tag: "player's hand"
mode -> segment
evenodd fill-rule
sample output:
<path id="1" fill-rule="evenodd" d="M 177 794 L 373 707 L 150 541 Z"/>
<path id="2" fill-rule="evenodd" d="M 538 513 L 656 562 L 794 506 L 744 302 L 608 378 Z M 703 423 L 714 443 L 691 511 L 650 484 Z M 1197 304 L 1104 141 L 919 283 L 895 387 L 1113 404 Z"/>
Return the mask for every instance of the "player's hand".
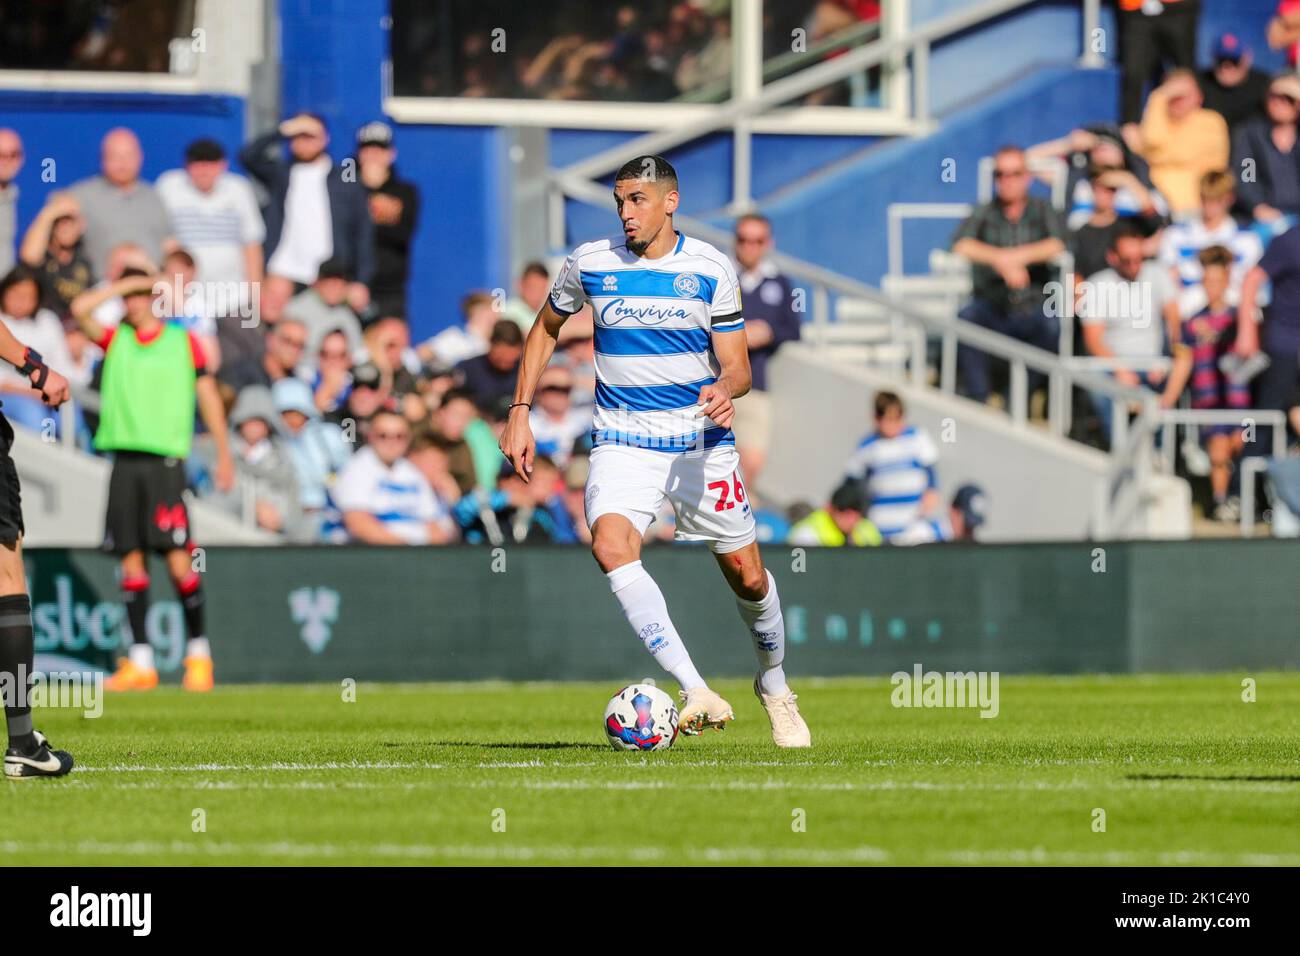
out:
<path id="1" fill-rule="evenodd" d="M 214 478 L 217 489 L 222 492 L 228 492 L 233 489 L 235 482 L 235 467 L 230 455 L 226 452 L 218 456 Z"/>
<path id="2" fill-rule="evenodd" d="M 723 384 L 715 382 L 701 388 L 698 401 L 700 415 L 710 419 L 718 426 L 724 428 L 729 428 L 734 418 L 734 407 L 730 391 Z"/>
<path id="3" fill-rule="evenodd" d="M 535 456 L 535 440 L 532 433 L 528 415 L 529 409 L 521 405 L 511 409 L 499 442 L 499 448 L 510 463 L 519 477 L 526 482 L 530 482 Z"/>
<path id="4" fill-rule="evenodd" d="M 160 276 L 152 275 L 132 275 L 117 280 L 114 284 L 113 289 L 118 296 L 123 297 L 139 292 L 153 293 L 155 285 L 162 280 Z"/>
<path id="5" fill-rule="evenodd" d="M 70 399 L 70 389 L 68 381 L 58 373 L 51 369 L 47 369 L 47 376 L 41 391 L 42 398 L 50 407 L 57 407 Z M 33 381 L 41 370 L 32 372 Z"/>

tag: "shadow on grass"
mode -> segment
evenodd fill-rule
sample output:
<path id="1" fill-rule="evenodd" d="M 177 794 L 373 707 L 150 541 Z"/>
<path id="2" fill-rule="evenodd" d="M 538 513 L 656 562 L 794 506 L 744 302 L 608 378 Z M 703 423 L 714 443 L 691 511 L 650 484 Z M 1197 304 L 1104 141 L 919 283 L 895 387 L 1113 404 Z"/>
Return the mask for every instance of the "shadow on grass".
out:
<path id="1" fill-rule="evenodd" d="M 1300 774 L 1260 775 L 1230 775 L 1192 774 L 1128 774 L 1125 779 L 1148 781 L 1159 781 L 1164 780 L 1177 781 L 1186 780 L 1209 781 L 1249 782 L 1279 782 L 1300 783 Z"/>
<path id="2" fill-rule="evenodd" d="M 462 747 L 492 749 L 523 750 L 609 750 L 608 745 L 586 742 L 521 742 L 515 743 L 503 742 L 443 741 L 435 741 L 424 744 L 412 743 L 383 743 L 384 747 Z"/>

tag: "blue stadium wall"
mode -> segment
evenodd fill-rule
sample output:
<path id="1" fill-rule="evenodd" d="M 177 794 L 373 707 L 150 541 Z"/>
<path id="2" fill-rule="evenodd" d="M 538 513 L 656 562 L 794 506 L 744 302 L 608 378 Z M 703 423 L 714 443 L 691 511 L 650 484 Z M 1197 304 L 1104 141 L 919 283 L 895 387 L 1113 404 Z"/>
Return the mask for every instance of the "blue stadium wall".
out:
<path id="1" fill-rule="evenodd" d="M 891 141 L 867 137 L 756 136 L 754 194 L 776 220 L 783 249 L 874 283 L 884 271 L 885 206 L 896 199 L 963 201 L 975 198 L 974 162 L 1004 140 L 1033 141 L 1060 134 L 1078 121 L 1112 119 L 1118 94 L 1115 72 L 1074 70 L 1081 28 L 1078 3 L 1041 3 L 935 46 L 931 109 L 944 121 L 936 133 L 921 140 Z M 418 256 L 411 281 L 412 325 L 420 335 L 458 321 L 457 302 L 466 288 L 511 286 L 507 249 L 509 186 L 508 137 L 493 127 L 402 125 L 396 128 L 399 170 L 421 188 L 424 212 L 415 240 Z M 199 95 L 31 93 L 0 91 L 0 122 L 21 129 L 30 158 L 21 178 L 20 222 L 28 223 L 51 185 L 41 180 L 43 158 L 54 158 L 58 185 L 95 172 L 99 136 L 117 124 L 138 130 L 146 150 L 145 174 L 151 177 L 177 164 L 185 142 L 199 135 L 213 136 L 235 151 L 245 136 L 245 108 L 239 97 Z M 355 128 L 381 115 L 388 40 L 388 0 L 279 0 L 282 103 L 286 112 L 309 107 L 326 116 L 336 157 L 347 154 Z M 671 153 L 685 180 L 684 212 L 720 223 L 731 188 L 731 143 L 726 135 L 709 136 Z M 1262 68 L 1276 68 L 1282 59 L 1265 48 L 1264 31 L 1273 0 L 1204 0 L 1201 26 L 1201 55 L 1204 62 L 1217 32 L 1232 28 L 1254 47 Z M 551 136 L 552 165 L 562 165 L 633 137 L 636 133 L 554 130 Z M 614 231 L 612 210 L 573 205 L 569 241 Z M 950 223 L 908 232 L 909 268 L 923 268 L 926 246 L 947 241 Z M 967 4 L 968 0 L 910 0 L 913 22 L 927 23 Z M 942 184 L 936 171 L 943 156 L 958 160 L 958 183 Z M 1104 5 L 1103 26 L 1114 37 L 1112 6 Z"/>

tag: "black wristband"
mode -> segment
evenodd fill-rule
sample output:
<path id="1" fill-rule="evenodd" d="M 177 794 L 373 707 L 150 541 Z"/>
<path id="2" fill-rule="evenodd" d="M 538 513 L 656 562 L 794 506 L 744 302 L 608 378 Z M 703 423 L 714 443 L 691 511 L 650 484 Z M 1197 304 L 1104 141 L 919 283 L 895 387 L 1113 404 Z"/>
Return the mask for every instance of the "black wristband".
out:
<path id="1" fill-rule="evenodd" d="M 531 402 L 517 402 L 515 403 L 511 403 L 508 407 L 508 412 L 515 407 L 520 407 L 520 406 L 529 408 L 531 410 Z"/>

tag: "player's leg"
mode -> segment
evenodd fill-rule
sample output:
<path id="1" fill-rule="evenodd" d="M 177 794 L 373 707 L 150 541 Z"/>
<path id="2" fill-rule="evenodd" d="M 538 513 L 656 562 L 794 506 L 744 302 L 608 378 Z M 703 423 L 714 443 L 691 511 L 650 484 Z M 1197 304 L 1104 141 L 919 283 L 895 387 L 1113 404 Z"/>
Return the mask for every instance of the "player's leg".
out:
<path id="1" fill-rule="evenodd" d="M 707 541 L 736 599 L 738 611 L 752 639 L 760 666 L 754 684 L 755 693 L 767 711 L 776 744 L 788 747 L 810 746 L 810 734 L 786 681 L 782 667 L 785 645 L 784 624 L 775 580 L 764 567 L 756 540 L 756 528 L 735 447 L 719 446 L 703 452 L 683 455 L 675 465 L 670 498 L 678 517 L 678 538 L 685 540 Z"/>
<path id="2" fill-rule="evenodd" d="M 183 685 L 186 690 L 204 692 L 211 690 L 213 685 L 213 668 L 209 642 L 206 636 L 205 619 L 205 595 L 202 587 L 200 574 L 194 569 L 191 552 L 186 549 L 171 549 L 166 555 L 168 569 L 183 610 L 188 637 L 184 661 L 185 669 Z"/>
<path id="3" fill-rule="evenodd" d="M 148 639 L 146 624 L 149 608 L 149 579 L 146 555 L 143 549 L 137 547 L 123 553 L 119 559 L 119 582 L 127 620 L 131 634 L 131 643 L 125 656 L 119 659 L 116 671 L 106 680 L 105 688 L 113 692 L 154 689 L 158 682 L 154 650 Z"/>
<path id="4" fill-rule="evenodd" d="M 662 485 L 669 464 L 659 452 L 639 452 L 619 446 L 601 446 L 592 452 L 585 499 L 588 522 L 592 530 L 592 553 L 609 580 L 611 589 L 634 633 L 660 665 L 678 682 L 689 703 L 692 696 L 700 703 L 700 713 L 717 720 L 730 719 L 730 707 L 709 689 L 695 666 L 669 614 L 663 593 L 640 561 L 642 539 L 663 499 Z M 687 732 L 696 732 L 683 721 L 679 725 Z"/>
<path id="5" fill-rule="evenodd" d="M 141 461 L 138 456 L 120 453 L 115 458 L 110 479 L 105 525 L 105 548 L 117 556 L 119 564 L 119 581 L 126 618 L 131 632 L 131 643 L 125 655 L 119 659 L 116 671 L 106 680 L 105 689 L 113 692 L 151 689 L 157 686 L 158 680 L 153 648 L 148 639 L 146 624 L 149 607 L 149 579 L 145 549 L 147 516 Z"/>

